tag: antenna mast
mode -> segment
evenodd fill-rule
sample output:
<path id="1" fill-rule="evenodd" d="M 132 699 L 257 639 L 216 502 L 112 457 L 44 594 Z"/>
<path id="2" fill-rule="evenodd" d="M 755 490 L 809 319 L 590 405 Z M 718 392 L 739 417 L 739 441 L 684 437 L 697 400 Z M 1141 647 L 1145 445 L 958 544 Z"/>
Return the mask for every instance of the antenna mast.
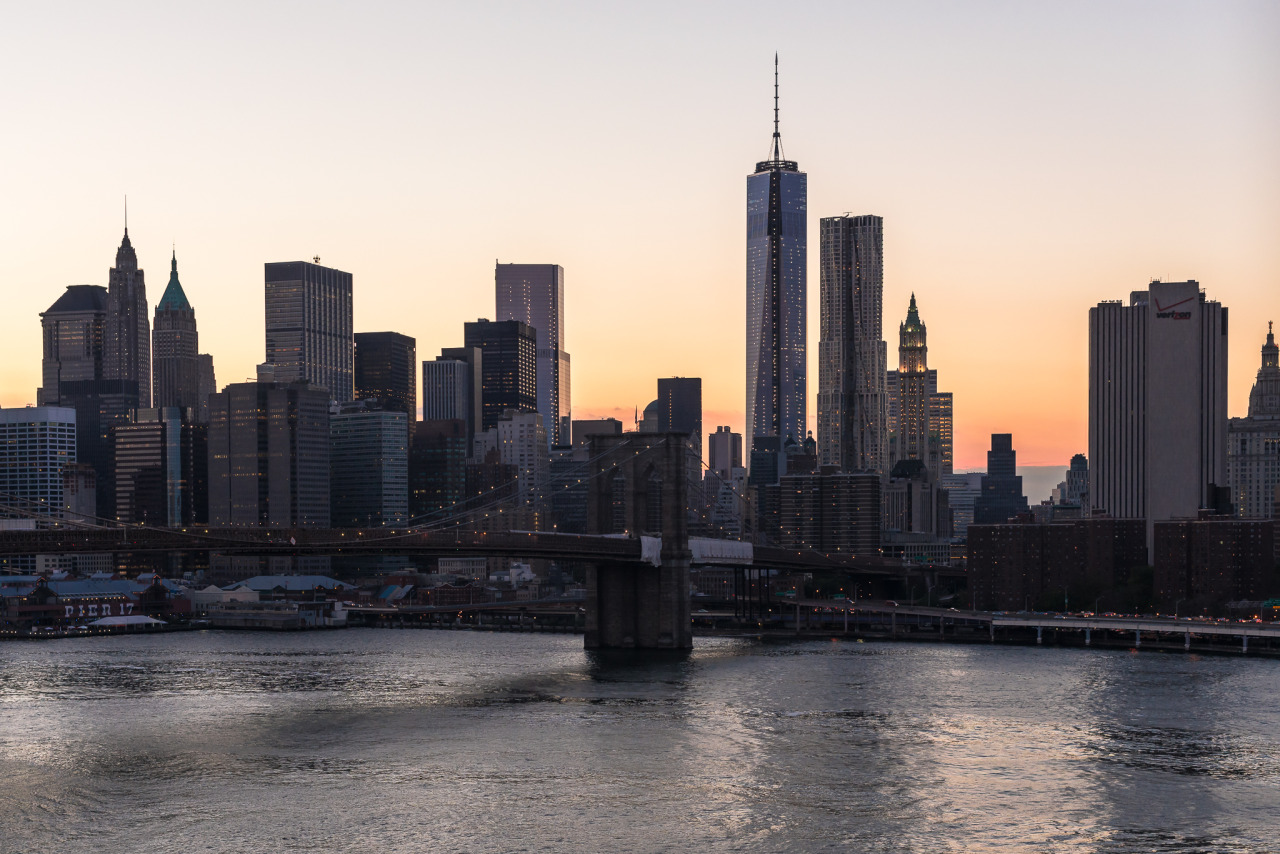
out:
<path id="1" fill-rule="evenodd" d="M 781 160 L 781 151 L 779 121 L 779 68 L 778 55 L 775 51 L 775 69 L 774 118 L 773 149 L 773 160 L 777 161 Z"/>

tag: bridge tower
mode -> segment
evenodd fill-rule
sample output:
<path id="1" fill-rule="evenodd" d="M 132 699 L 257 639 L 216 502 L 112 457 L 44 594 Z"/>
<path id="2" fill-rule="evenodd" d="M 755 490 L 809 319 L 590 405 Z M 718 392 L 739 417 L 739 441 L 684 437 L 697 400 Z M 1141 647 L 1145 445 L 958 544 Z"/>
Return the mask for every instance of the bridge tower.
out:
<path id="1" fill-rule="evenodd" d="M 588 532 L 592 534 L 623 534 L 634 537 L 662 537 L 659 566 L 598 563 L 588 567 L 586 575 L 587 594 L 585 644 L 586 649 L 688 650 L 692 648 L 690 601 L 690 553 L 688 535 L 688 477 L 689 433 L 592 436 L 589 455 L 593 462 L 588 489 Z"/>

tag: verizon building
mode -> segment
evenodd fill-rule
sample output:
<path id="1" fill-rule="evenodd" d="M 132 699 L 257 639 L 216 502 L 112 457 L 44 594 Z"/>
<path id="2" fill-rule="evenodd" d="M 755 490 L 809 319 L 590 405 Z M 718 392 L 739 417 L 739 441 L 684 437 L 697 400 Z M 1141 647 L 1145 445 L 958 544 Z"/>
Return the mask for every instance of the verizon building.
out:
<path id="1" fill-rule="evenodd" d="M 1219 505 L 1220 488 L 1226 486 L 1227 376 L 1227 308 L 1207 299 L 1195 280 L 1184 282 L 1152 282 L 1148 290 L 1132 292 L 1129 304 L 1105 301 L 1090 310 L 1089 448 L 1091 513 L 1146 520 L 1150 548 L 1154 522 L 1175 518 L 1195 518 L 1199 509 Z"/>

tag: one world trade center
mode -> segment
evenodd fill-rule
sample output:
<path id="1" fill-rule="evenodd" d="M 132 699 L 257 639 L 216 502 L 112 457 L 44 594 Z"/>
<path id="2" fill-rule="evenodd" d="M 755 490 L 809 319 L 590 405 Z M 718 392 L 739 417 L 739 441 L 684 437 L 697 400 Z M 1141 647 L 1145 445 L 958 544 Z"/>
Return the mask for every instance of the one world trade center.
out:
<path id="1" fill-rule="evenodd" d="M 777 59 L 775 55 L 775 90 L 774 129 L 770 159 L 757 163 L 754 173 L 747 178 L 747 244 L 746 429 L 753 445 L 756 436 L 773 436 L 784 444 L 789 437 L 800 443 L 806 437 L 807 411 L 806 312 L 807 178 L 796 162 L 783 159 L 778 120 Z"/>

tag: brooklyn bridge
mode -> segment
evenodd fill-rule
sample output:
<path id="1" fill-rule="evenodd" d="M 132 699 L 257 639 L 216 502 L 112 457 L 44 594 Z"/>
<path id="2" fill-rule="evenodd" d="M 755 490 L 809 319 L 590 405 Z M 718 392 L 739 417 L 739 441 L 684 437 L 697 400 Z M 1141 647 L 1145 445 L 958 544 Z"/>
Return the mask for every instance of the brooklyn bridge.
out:
<path id="1" fill-rule="evenodd" d="M 889 594 L 917 581 L 930 588 L 942 577 L 962 574 L 948 567 L 906 566 L 899 560 L 841 554 L 689 535 L 689 447 L 686 435 L 674 434 L 611 437 L 594 442 L 583 480 L 587 483 L 587 534 L 513 530 L 475 530 L 465 525 L 475 514 L 461 514 L 401 529 L 286 529 L 257 527 L 215 528 L 205 527 L 175 528 L 59 523 L 35 530 L 0 530 L 0 556 L 200 552 L 259 557 L 390 555 L 429 557 L 467 556 L 572 562 L 586 566 L 586 647 L 593 648 L 682 649 L 691 648 L 690 569 L 716 566 L 737 570 L 745 580 L 764 572 L 790 573 L 833 572 Z"/>

